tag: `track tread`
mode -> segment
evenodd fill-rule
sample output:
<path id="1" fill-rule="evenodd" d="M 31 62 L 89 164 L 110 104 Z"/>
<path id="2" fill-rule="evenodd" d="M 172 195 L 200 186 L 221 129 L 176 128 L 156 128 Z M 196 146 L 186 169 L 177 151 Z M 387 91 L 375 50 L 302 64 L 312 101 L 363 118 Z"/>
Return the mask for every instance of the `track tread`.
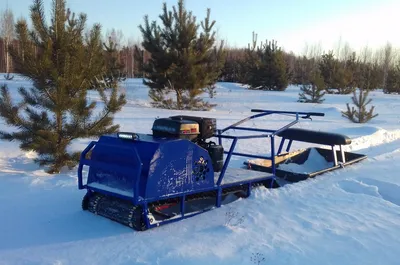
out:
<path id="1" fill-rule="evenodd" d="M 133 205 L 132 202 L 94 192 L 87 192 L 82 201 L 82 209 L 104 217 L 114 221 L 138 231 L 143 231 L 147 229 L 144 219 L 142 208 L 140 205 Z M 234 194 L 239 197 L 245 198 L 248 197 L 248 185 L 241 185 L 239 186 L 227 187 L 222 189 L 222 196 L 225 196 L 229 194 Z M 217 195 L 217 191 L 208 191 L 195 194 L 187 195 L 185 203 L 204 199 L 216 199 Z M 156 208 L 160 206 L 171 204 L 179 204 L 181 198 L 177 197 L 159 201 L 153 202 L 149 204 L 149 211 L 155 214 L 159 214 Z M 267 183 L 253 183 L 250 188 L 254 188 L 261 185 L 265 185 Z"/>
<path id="2" fill-rule="evenodd" d="M 82 207 L 85 211 L 84 205 L 88 204 L 87 205 L 87 210 L 97 215 L 99 215 L 129 227 L 139 231 L 143 231 L 146 230 L 146 227 L 142 213 L 142 208 L 139 206 L 134 206 L 131 202 L 97 193 L 91 193 L 93 194 L 84 197 L 82 203 Z"/>

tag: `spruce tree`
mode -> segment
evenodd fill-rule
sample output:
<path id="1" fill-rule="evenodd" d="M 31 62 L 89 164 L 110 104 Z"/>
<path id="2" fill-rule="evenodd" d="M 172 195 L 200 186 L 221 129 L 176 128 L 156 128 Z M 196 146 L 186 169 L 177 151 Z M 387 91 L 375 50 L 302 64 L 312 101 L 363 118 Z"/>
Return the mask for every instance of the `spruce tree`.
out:
<path id="1" fill-rule="evenodd" d="M 370 90 L 364 90 L 360 89 L 358 97 L 356 91 L 354 90 L 352 98 L 353 103 L 355 104 L 356 108 L 354 106 L 350 108 L 349 104 L 347 102 L 347 111 L 343 112 L 342 111 L 342 115 L 350 120 L 355 123 L 365 123 L 374 118 L 378 116 L 378 114 L 374 114 L 374 108 L 376 107 L 372 106 L 369 110 L 367 110 L 367 106 L 370 102 L 371 104 L 372 99 L 368 99 L 369 91 Z"/>
<path id="2" fill-rule="evenodd" d="M 315 72 L 312 76 L 311 79 L 310 84 L 303 84 L 301 88 L 302 93 L 299 93 L 299 100 L 297 101 L 304 103 L 321 103 L 324 101 L 323 97 L 325 94 L 325 84 L 323 79 L 319 72 Z"/>
<path id="3" fill-rule="evenodd" d="M 222 42 L 217 47 L 213 28 L 216 22 L 210 20 L 210 9 L 208 9 L 206 18 L 198 24 L 191 11 L 186 11 L 183 0 L 179 0 L 177 9 L 174 5 L 172 12 L 168 10 L 165 2 L 163 5 L 163 13 L 159 16 L 163 25 L 158 25 L 156 21 L 150 23 L 147 15 L 144 19 L 144 25 L 139 26 L 143 39 L 142 46 L 146 51 L 150 53 L 150 58 L 143 66 L 143 70 L 145 78 L 144 84 L 150 87 L 149 95 L 153 101 L 153 105 L 157 107 L 183 109 L 191 109 L 202 108 L 201 100 L 198 96 L 203 93 L 205 88 L 215 83 L 222 68 L 225 55 Z M 175 103 L 171 98 L 166 98 L 169 92 L 175 93 L 176 97 Z M 201 27 L 202 32 L 198 33 Z"/>
<path id="4" fill-rule="evenodd" d="M 114 82 L 113 87 L 103 77 L 109 76 L 105 53 L 101 39 L 101 27 L 97 24 L 92 27 L 86 36 L 85 32 L 86 14 L 76 16 L 66 9 L 66 3 L 62 0 L 53 1 L 50 24 L 45 20 L 42 0 L 35 0 L 31 8 L 31 16 L 33 29 L 29 31 L 27 22 L 23 19 L 19 20 L 16 25 L 17 38 L 20 44 L 18 49 L 10 48 L 10 53 L 15 63 L 16 71 L 30 80 L 33 84 L 30 89 L 21 87 L 18 91 L 22 98 L 21 102 L 13 103 L 10 93 L 6 86 L 1 87 L 0 104 L 0 115 L 8 125 L 16 129 L 11 132 L 0 132 L 1 139 L 20 142 L 20 148 L 27 151 L 33 150 L 39 155 L 35 161 L 42 166 L 47 166 L 47 173 L 58 173 L 63 166 L 73 167 L 79 159 L 79 153 L 69 153 L 67 149 L 73 140 L 80 138 L 90 138 L 105 134 L 116 132 L 120 126 L 113 124 L 113 115 L 119 111 L 125 103 L 125 96 L 118 93 L 118 88 Z M 87 91 L 95 85 L 99 85 L 96 89 L 99 94 L 102 105 L 98 107 L 95 101 L 90 102 L 87 97 Z M 94 117 L 96 108 L 100 108 L 100 112 Z M 111 89 L 105 92 L 106 87 Z"/>

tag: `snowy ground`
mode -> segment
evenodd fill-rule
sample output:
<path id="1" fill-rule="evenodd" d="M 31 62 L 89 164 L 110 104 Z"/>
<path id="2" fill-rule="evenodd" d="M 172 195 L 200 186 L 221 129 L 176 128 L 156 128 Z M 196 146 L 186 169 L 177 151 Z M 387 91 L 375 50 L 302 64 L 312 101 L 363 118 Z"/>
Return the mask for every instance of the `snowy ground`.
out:
<path id="1" fill-rule="evenodd" d="M 0 264 L 270 264 L 364 264 L 399 264 L 398 251 L 400 247 L 400 130 L 400 98 L 376 92 L 371 94 L 379 116 L 367 124 L 361 125 L 351 123 L 341 116 L 340 111 L 346 108 L 345 103 L 350 102 L 350 96 L 327 95 L 324 104 L 318 105 L 297 103 L 299 88 L 292 86 L 284 92 L 247 91 L 240 85 L 228 83 L 219 83 L 217 97 L 211 100 L 219 105 L 211 112 L 196 112 L 195 115 L 204 115 L 218 118 L 218 127 L 223 127 L 249 115 L 251 108 L 324 112 L 326 117 L 316 117 L 313 121 L 302 120 L 298 127 L 344 133 L 354 140 L 347 150 L 368 155 L 367 159 L 350 167 L 324 174 L 314 179 L 272 190 L 261 188 L 252 193 L 251 197 L 192 218 L 144 232 L 137 233 L 126 227 L 81 210 L 81 200 L 84 192 L 77 189 L 76 171 L 67 171 L 55 176 L 48 175 L 31 161 L 35 154 L 20 152 L 17 143 L 0 142 Z M 151 125 L 156 117 L 168 116 L 178 112 L 150 108 L 146 90 L 140 79 L 126 81 L 125 86 L 129 102 L 115 119 L 124 131 L 151 132 Z M 289 116 L 275 116 L 252 125 L 261 128 L 277 128 L 292 120 Z M 264 153 L 269 151 L 261 141 L 246 142 L 238 147 L 241 151 Z M 0 85 L 5 82 L 15 91 L 21 85 L 30 86 L 27 81 L 18 79 L 11 81 L 0 80 Z M 73 143 L 71 149 L 80 150 L 86 146 L 88 139 Z M 236 215 L 227 224 L 227 213 Z M 305 148 L 308 144 L 296 144 L 293 148 Z M 242 161 L 235 159 L 232 165 L 240 165 Z M 7 129 L 1 120 L 0 129 Z M 255 256 L 260 262 L 254 261 Z"/>

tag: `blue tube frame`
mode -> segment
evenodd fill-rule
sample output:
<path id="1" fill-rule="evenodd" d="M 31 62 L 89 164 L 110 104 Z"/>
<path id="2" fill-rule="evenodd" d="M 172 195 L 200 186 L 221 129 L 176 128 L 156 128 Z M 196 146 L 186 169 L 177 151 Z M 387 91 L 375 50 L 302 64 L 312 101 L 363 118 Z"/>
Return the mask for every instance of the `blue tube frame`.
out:
<path id="1" fill-rule="evenodd" d="M 310 116 L 324 116 L 324 113 L 285 111 L 265 110 L 253 109 L 252 112 L 258 112 L 258 114 L 252 115 L 222 129 L 217 129 L 214 135 L 218 139 L 218 143 L 223 146 L 222 139 L 228 139 L 233 140 L 228 151 L 223 151 L 227 155 L 217 181 L 213 188 L 184 192 L 178 195 L 166 196 L 158 198 L 147 199 L 138 196 L 139 182 L 138 178 L 134 184 L 134 192 L 133 198 L 111 192 L 90 187 L 90 189 L 83 182 L 82 170 L 84 165 L 91 166 L 91 161 L 86 158 L 87 153 L 97 144 L 94 140 L 85 148 L 81 154 L 78 169 L 78 188 L 83 189 L 92 190 L 131 201 L 135 205 L 141 205 L 145 222 L 147 228 L 150 228 L 184 219 L 211 210 L 209 209 L 203 210 L 198 212 L 185 214 L 185 198 L 189 195 L 209 191 L 217 191 L 216 207 L 220 207 L 222 199 L 222 189 L 225 188 L 235 186 L 248 185 L 247 192 L 249 197 L 251 190 L 251 186 L 254 182 L 258 182 L 267 180 L 271 180 L 271 189 L 276 179 L 276 173 L 275 156 L 282 152 L 285 139 L 282 139 L 275 155 L 275 136 L 280 132 L 294 125 L 299 122 L 300 115 L 305 115 L 300 118 L 310 118 Z M 256 179 L 248 180 L 244 180 L 233 183 L 222 184 L 223 179 L 228 168 L 232 156 L 238 156 L 271 160 L 272 168 L 272 176 L 268 176 Z M 147 214 L 149 211 L 148 204 L 155 201 L 168 199 L 171 198 L 180 198 L 180 208 L 181 212 L 180 217 L 176 217 L 172 219 L 168 219 L 156 224 L 150 224 Z M 276 130 L 254 128 L 238 126 L 248 121 L 273 114 L 285 114 L 294 115 L 295 119 L 286 125 Z M 266 138 L 270 140 L 271 156 L 256 155 L 238 152 L 234 151 L 239 140 L 246 139 L 255 139 L 257 138 Z M 241 136 L 223 135 L 229 130 L 238 130 L 263 133 L 258 135 L 249 135 Z M 288 152 L 293 141 L 289 141 L 286 151 Z M 141 170 L 141 166 L 137 169 L 140 175 Z"/>

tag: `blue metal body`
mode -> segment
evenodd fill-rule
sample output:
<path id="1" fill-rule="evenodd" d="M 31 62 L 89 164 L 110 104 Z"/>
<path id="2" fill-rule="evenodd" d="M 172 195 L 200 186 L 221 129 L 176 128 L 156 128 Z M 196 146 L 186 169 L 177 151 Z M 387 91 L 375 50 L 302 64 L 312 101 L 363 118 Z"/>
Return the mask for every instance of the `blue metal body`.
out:
<path id="1" fill-rule="evenodd" d="M 300 118 L 308 118 L 312 116 L 324 116 L 324 113 L 297 112 L 265 110 L 251 110 L 257 113 L 225 128 L 217 130 L 214 136 L 218 138 L 218 142 L 222 145 L 222 139 L 232 139 L 232 144 L 224 150 L 226 156 L 222 170 L 215 174 L 207 151 L 189 140 L 157 138 L 146 134 L 135 134 L 131 139 L 118 137 L 117 135 L 107 135 L 100 137 L 98 141 L 92 141 L 81 154 L 78 170 L 78 183 L 79 189 L 86 189 L 90 192 L 97 192 L 131 201 L 135 205 L 142 206 L 146 227 L 150 228 L 176 221 L 204 212 L 208 209 L 189 214 L 185 214 L 185 200 L 187 196 L 212 191 L 216 192 L 215 207 L 221 206 L 223 190 L 235 187 L 242 187 L 249 196 L 254 183 L 269 183 L 272 188 L 275 183 L 275 162 L 276 148 L 274 144 L 274 139 L 277 133 L 296 124 Z M 254 158 L 269 159 L 272 163 L 272 173 L 256 178 L 251 178 L 225 183 L 223 181 L 232 156 L 238 156 Z M 181 212 L 180 216 L 151 225 L 147 216 L 149 203 L 168 199 L 169 198 L 179 198 Z M 247 127 L 240 127 L 241 123 L 272 114 L 279 114 L 294 115 L 294 120 L 285 126 L 276 130 L 266 129 L 258 129 Z M 267 138 L 271 149 L 271 156 L 263 156 L 238 152 L 235 152 L 235 147 L 241 139 Z M 229 130 L 241 130 L 262 133 L 242 136 L 225 135 Z M 86 183 L 83 178 L 83 169 L 85 165 L 89 167 Z M 283 144 L 281 143 L 277 151 L 281 152 Z M 90 159 L 87 157 L 90 152 Z"/>
<path id="2" fill-rule="evenodd" d="M 214 172 L 212 166 L 208 164 L 208 170 L 201 178 L 196 175 L 196 169 L 193 162 L 200 161 L 211 161 L 208 152 L 195 144 L 187 140 L 167 140 L 158 138 L 154 138 L 150 135 L 138 134 L 138 138 L 134 141 L 118 138 L 114 135 L 108 136 L 102 136 L 97 142 L 93 142 L 93 147 L 90 160 L 82 157 L 81 164 L 89 166 L 88 180 L 86 186 L 95 183 L 97 187 L 102 187 L 110 192 L 114 190 L 122 191 L 123 198 L 130 197 L 136 203 L 141 199 L 154 200 L 196 190 L 203 190 L 212 188 L 214 185 Z M 80 188 L 84 187 L 81 182 L 81 178 L 79 178 Z M 121 192 L 115 195 L 117 196 L 121 195 Z M 81 154 L 85 155 L 86 151 Z"/>

